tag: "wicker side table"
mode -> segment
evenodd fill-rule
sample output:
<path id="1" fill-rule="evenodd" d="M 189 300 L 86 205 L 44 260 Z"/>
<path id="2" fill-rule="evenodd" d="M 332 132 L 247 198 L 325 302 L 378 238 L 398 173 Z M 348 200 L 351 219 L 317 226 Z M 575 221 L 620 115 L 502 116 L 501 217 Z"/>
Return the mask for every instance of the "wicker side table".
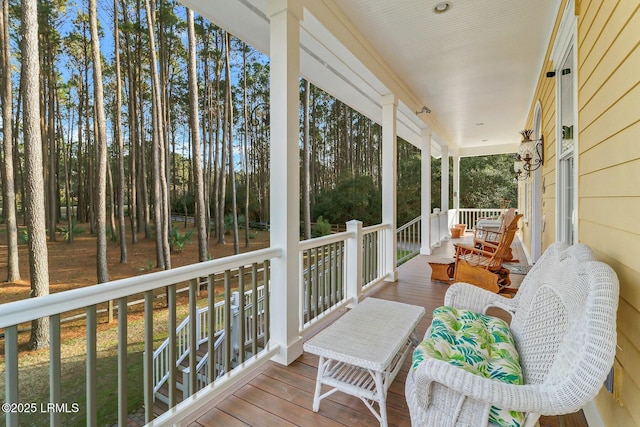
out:
<path id="1" fill-rule="evenodd" d="M 319 356 L 318 372 L 313 404 L 313 411 L 318 412 L 321 400 L 338 390 L 360 398 L 379 421 L 382 427 L 387 427 L 386 395 L 389 387 L 402 366 L 407 355 L 419 341 L 414 329 L 425 312 L 423 307 L 372 298 L 366 298 L 342 317 L 304 344 L 304 350 Z M 322 385 L 333 387 L 322 394 Z M 378 402 L 379 412 L 372 406 Z"/>

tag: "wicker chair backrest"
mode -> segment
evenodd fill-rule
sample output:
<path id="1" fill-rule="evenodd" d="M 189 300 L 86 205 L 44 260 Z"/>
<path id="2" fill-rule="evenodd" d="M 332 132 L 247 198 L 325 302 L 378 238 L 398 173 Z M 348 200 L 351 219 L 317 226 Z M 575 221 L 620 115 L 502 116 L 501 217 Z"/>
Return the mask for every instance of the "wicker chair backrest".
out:
<path id="1" fill-rule="evenodd" d="M 570 247 L 557 242 L 548 249 L 526 277 L 516 295 L 518 307 L 511 323 L 511 329 L 517 344 L 526 384 L 543 384 L 553 386 L 565 406 L 594 396 L 601 387 L 615 354 L 616 331 L 615 324 L 618 296 L 618 280 L 612 269 L 606 264 L 595 261 L 592 253 L 586 245 L 574 245 Z M 595 367 L 594 362 L 603 365 Z"/>

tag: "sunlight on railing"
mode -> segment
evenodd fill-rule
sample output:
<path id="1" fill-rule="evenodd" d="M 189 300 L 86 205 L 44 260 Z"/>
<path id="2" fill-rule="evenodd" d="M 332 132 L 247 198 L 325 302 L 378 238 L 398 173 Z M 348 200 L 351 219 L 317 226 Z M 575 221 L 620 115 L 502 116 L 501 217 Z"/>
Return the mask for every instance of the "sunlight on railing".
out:
<path id="1" fill-rule="evenodd" d="M 362 273 L 363 277 L 362 284 L 362 289 L 366 290 L 384 279 L 385 274 L 384 269 L 386 257 L 391 255 L 386 253 L 386 239 L 385 232 L 390 226 L 383 224 L 371 226 L 362 229 L 363 238 L 362 253 Z"/>
<path id="2" fill-rule="evenodd" d="M 77 419 L 95 420 L 106 396 L 119 396 L 118 404 L 113 404 L 120 426 L 128 423 L 129 398 L 137 399 L 144 408 L 146 423 L 154 419 L 154 406 L 161 401 L 169 408 L 211 383 L 236 381 L 234 372 L 242 372 L 248 363 L 265 360 L 275 354 L 276 348 L 270 345 L 270 266 L 273 259 L 281 256 L 283 250 L 271 248 L 168 270 L 3 305 L 0 314 L 0 329 L 4 328 L 6 402 L 38 401 L 59 404 L 69 400 L 87 402 L 77 414 L 45 414 L 32 422 L 39 424 L 66 425 Z M 298 328 L 301 334 L 329 314 L 358 301 L 366 293 L 393 274 L 391 261 L 401 263 L 420 252 L 422 221 L 418 217 L 393 232 L 387 223 L 365 227 L 358 221 L 347 222 L 347 231 L 299 242 L 299 280 L 300 292 Z M 40 363 L 44 378 L 49 378 L 50 384 L 30 388 L 17 380 L 32 374 L 35 368 L 18 357 L 18 343 L 26 340 L 23 332 L 37 317 L 48 317 L 50 322 L 51 344 L 48 363 Z M 86 332 L 87 345 L 72 358 L 68 357 L 62 340 L 60 318 L 86 312 L 86 320 L 76 320 L 74 327 Z M 117 301 L 118 336 L 107 344 L 100 334 L 101 312 L 96 307 Z M 428 216 L 433 245 L 440 241 L 448 230 L 446 212 Z M 71 388 L 81 390 L 79 394 L 62 393 L 61 384 L 69 384 L 71 375 L 73 379 Z M 78 358 L 82 359 L 83 375 L 66 364 Z M 7 426 L 19 425 L 18 414 L 6 413 Z M 103 378 L 115 375 L 111 391 L 104 391 Z M 389 238 L 397 238 L 397 253 L 391 253 Z M 478 216 L 495 214 L 498 210 L 478 210 Z M 133 302 L 144 298 L 143 307 L 134 306 Z M 183 294 L 177 290 L 187 286 L 188 292 Z M 113 366 L 107 367 L 105 360 L 113 360 Z M 102 421 L 112 423 L 117 420 L 110 418 Z"/>
<path id="3" fill-rule="evenodd" d="M 412 258 L 420 252 L 421 242 L 421 230 L 422 224 L 421 217 L 417 217 L 397 229 L 396 233 L 397 237 L 398 256 L 397 262 L 398 266 Z"/>
<path id="4" fill-rule="evenodd" d="M 467 230 L 473 231 L 478 220 L 485 218 L 496 218 L 500 216 L 504 211 L 504 209 L 494 208 L 484 208 L 480 209 L 470 208 L 462 208 L 458 210 L 458 223 L 466 225 Z"/>
<path id="5" fill-rule="evenodd" d="M 300 318 L 301 329 L 308 325 L 326 311 L 332 309 L 346 301 L 345 290 L 345 250 L 346 240 L 352 236 L 348 231 L 301 242 L 299 252 L 301 296 L 302 300 Z"/>
<path id="6" fill-rule="evenodd" d="M 98 420 L 98 407 L 111 405 L 119 425 L 128 425 L 128 396 L 143 401 L 146 423 L 154 419 L 154 340 L 160 335 L 169 336 L 168 349 L 159 363 L 169 373 L 165 383 L 168 406 L 174 406 L 183 397 L 178 391 L 178 371 L 167 367 L 177 366 L 179 357 L 188 369 L 186 395 L 193 394 L 204 377 L 211 383 L 223 368 L 225 374 L 248 357 L 260 358 L 269 340 L 269 268 L 271 260 L 281 255 L 281 249 L 264 249 L 225 258 L 30 299 L 4 304 L 0 313 L 0 329 L 4 328 L 5 363 L 4 368 L 5 395 L 3 399 L 8 404 L 28 401 L 58 404 L 85 402 L 73 413 L 30 414 L 29 422 L 34 425 L 71 425 L 80 420 Z M 50 319 L 49 363 L 35 365 L 31 357 L 19 359 L 18 342 L 24 342 L 23 336 L 31 321 L 42 316 Z M 73 328 L 86 331 L 86 347 L 79 354 L 69 355 L 67 345 L 62 343 L 60 321 L 62 315 L 76 314 L 86 312 L 86 322 Z M 118 337 L 108 339 L 97 326 L 105 320 L 98 318 L 97 307 L 111 300 L 117 301 Z M 239 341 L 250 344 L 235 350 L 230 340 L 222 338 L 218 331 L 231 331 L 231 300 L 234 290 L 245 296 L 235 329 L 239 334 Z M 197 306 L 202 278 L 206 280 L 207 296 L 201 299 L 210 313 L 216 311 L 216 295 L 223 300 L 223 312 L 214 316 L 204 315 Z M 188 350 L 189 342 L 206 342 L 207 352 L 217 355 L 206 362 L 199 361 L 197 352 Z M 178 329 L 177 318 L 186 315 L 201 321 L 189 322 L 181 328 L 185 333 L 167 333 Z M 21 418 L 18 412 L 6 412 L 6 426 L 19 426 Z M 38 369 L 42 370 L 41 378 L 49 378 L 48 382 L 34 385 L 29 379 Z M 143 310 L 128 306 L 128 302 L 142 297 L 145 301 Z M 188 297 L 177 297 L 177 287 L 184 287 L 186 282 L 189 288 Z M 72 365 L 86 359 L 80 372 Z M 197 370 L 199 362 L 208 364 L 205 370 Z M 253 315 L 252 307 L 258 307 L 259 315 Z M 111 402 L 112 396 L 118 396 L 118 403 Z M 220 351 L 214 351 L 217 339 Z M 166 305 L 158 299 L 167 297 Z M 105 384 L 105 378 L 115 379 Z M 266 287 L 262 293 L 258 287 Z"/>

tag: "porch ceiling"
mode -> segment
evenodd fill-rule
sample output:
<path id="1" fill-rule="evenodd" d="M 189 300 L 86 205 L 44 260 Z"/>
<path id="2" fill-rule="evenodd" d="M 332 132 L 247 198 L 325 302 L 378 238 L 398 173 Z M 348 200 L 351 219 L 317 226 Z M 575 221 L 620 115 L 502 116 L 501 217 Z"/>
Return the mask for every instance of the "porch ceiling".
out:
<path id="1" fill-rule="evenodd" d="M 517 150 L 518 132 L 525 122 L 554 22 L 561 0 L 449 0 L 454 7 L 444 14 L 434 14 L 434 7 L 441 0 L 403 0 L 399 2 L 384 0 L 300 0 L 305 9 L 301 33 L 301 75 L 377 122 L 381 120 L 380 96 L 392 92 L 399 98 L 398 134 L 412 143 L 419 145 L 421 128 L 428 127 L 435 133 L 434 155 L 439 155 L 439 144 L 447 144 L 451 154 L 472 155 L 511 152 Z M 208 19 L 267 54 L 269 49 L 269 21 L 266 14 L 266 0 L 180 0 Z M 431 109 L 431 114 L 414 115 L 424 104 Z"/>

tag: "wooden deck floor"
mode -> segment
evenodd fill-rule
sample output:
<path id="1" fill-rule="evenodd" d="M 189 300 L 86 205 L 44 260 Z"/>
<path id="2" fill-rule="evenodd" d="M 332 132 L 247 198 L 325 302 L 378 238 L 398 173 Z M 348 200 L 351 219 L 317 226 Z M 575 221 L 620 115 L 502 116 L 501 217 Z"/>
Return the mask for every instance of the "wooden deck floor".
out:
<path id="1" fill-rule="evenodd" d="M 311 411 L 317 370 L 318 357 L 305 353 L 289 366 L 284 366 L 271 362 L 244 384 L 237 386 L 226 395 L 218 398 L 207 411 L 194 414 L 185 424 L 193 427 L 208 426 L 304 426 L 331 426 L 368 427 L 380 424 L 360 400 L 354 397 L 338 392 L 323 400 L 318 413 Z M 448 285 L 428 280 L 430 273 L 426 256 L 419 256 L 399 267 L 399 281 L 384 286 L 372 296 L 379 298 L 413 304 L 423 304 L 427 313 L 418 327 L 419 336 L 423 336 L 430 322 L 432 310 L 441 305 Z M 389 390 L 387 398 L 388 420 L 390 426 L 411 426 L 410 418 L 404 395 L 404 383 L 410 364 L 408 359 Z M 588 427 L 582 411 L 575 414 L 558 417 L 542 417 L 540 423 L 541 427 Z M 438 257 L 453 255 L 453 246 L 449 244 L 439 248 L 433 256 Z M 521 260 L 525 259 L 520 248 L 514 245 L 514 255 Z M 520 283 L 523 276 L 511 275 L 515 285 Z"/>

